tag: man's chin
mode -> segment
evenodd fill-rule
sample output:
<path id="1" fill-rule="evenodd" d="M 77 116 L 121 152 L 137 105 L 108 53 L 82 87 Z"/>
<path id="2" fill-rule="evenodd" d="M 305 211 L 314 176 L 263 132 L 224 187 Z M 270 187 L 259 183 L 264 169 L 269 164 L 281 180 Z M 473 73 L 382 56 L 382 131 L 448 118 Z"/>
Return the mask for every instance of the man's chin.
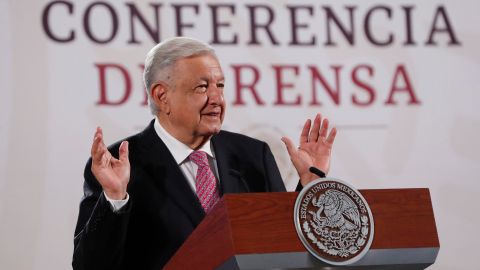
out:
<path id="1" fill-rule="evenodd" d="M 219 125 L 217 126 L 212 128 L 211 131 L 211 135 L 214 135 L 219 133 L 221 129 L 221 125 Z"/>
<path id="2" fill-rule="evenodd" d="M 221 125 L 211 125 L 209 126 L 199 130 L 199 132 L 197 133 L 199 136 L 210 137 L 214 135 L 219 133 L 221 129 Z"/>

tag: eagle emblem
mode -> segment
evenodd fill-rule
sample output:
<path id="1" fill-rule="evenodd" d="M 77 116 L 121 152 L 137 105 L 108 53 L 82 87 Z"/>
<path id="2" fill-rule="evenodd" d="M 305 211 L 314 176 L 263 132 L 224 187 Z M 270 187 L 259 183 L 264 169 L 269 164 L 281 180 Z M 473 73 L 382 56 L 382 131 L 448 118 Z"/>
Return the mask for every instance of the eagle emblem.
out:
<path id="1" fill-rule="evenodd" d="M 346 183 L 335 179 L 319 179 L 306 186 L 298 196 L 295 207 L 295 225 L 300 238 L 310 253 L 316 257 L 328 263 L 336 265 L 345 265 L 350 264 L 358 260 L 366 254 L 373 239 L 373 217 L 367 203 L 361 194 Z"/>
<path id="2" fill-rule="evenodd" d="M 335 190 L 327 190 L 325 193 L 319 196 L 318 200 L 314 198 L 312 200 L 312 204 L 318 208 L 317 212 L 309 211 L 318 226 L 336 228 L 340 228 L 341 231 L 348 230 L 353 230 L 358 228 L 361 226 L 360 215 L 357 207 L 353 201 L 345 194 Z"/>

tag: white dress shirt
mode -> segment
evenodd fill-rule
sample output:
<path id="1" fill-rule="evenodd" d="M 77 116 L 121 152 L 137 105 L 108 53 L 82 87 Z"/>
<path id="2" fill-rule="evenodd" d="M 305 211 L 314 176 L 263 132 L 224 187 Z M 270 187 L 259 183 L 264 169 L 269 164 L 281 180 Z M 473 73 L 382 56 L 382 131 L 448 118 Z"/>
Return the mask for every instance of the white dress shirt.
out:
<path id="1" fill-rule="evenodd" d="M 154 127 L 155 130 L 160 139 L 164 142 L 166 146 L 174 158 L 188 182 L 193 191 L 196 193 L 196 175 L 198 167 L 194 162 L 189 159 L 189 156 L 194 150 L 189 147 L 175 138 L 163 128 L 157 118 L 155 118 Z M 219 179 L 218 174 L 218 169 L 214 153 L 211 147 L 210 139 L 198 150 L 207 152 L 210 167 L 215 169 L 212 170 L 217 180 Z M 118 211 L 124 206 L 125 206 L 129 199 L 129 195 L 123 200 L 112 200 L 105 194 L 107 201 L 109 201 L 112 207 L 113 211 Z"/>

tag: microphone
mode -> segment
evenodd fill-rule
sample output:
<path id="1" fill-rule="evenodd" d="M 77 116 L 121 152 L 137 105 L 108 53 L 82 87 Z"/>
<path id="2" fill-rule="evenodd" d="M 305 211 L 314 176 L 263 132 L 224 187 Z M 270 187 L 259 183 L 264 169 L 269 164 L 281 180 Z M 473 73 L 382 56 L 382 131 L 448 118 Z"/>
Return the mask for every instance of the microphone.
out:
<path id="1" fill-rule="evenodd" d="M 312 167 L 309 168 L 309 171 L 314 174 L 320 177 L 321 178 L 325 178 L 326 176 L 324 172 L 317 168 L 312 166 Z"/>

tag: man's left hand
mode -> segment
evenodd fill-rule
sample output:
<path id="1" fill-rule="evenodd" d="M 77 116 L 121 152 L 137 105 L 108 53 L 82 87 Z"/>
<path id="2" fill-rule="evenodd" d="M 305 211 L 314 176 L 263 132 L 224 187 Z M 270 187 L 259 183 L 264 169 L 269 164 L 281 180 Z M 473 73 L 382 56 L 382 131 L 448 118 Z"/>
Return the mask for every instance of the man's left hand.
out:
<path id="1" fill-rule="evenodd" d="M 291 160 L 299 175 L 302 186 L 306 185 L 313 180 L 319 177 L 309 171 L 309 168 L 313 166 L 327 174 L 330 166 L 331 152 L 332 146 L 334 142 L 337 131 L 335 127 L 328 132 L 329 122 L 327 118 L 322 119 L 321 115 L 317 114 L 313 122 L 313 128 L 310 118 L 305 123 L 300 138 L 300 144 L 298 148 L 295 147 L 291 139 L 287 137 L 282 137 L 282 140 L 285 144 Z"/>

